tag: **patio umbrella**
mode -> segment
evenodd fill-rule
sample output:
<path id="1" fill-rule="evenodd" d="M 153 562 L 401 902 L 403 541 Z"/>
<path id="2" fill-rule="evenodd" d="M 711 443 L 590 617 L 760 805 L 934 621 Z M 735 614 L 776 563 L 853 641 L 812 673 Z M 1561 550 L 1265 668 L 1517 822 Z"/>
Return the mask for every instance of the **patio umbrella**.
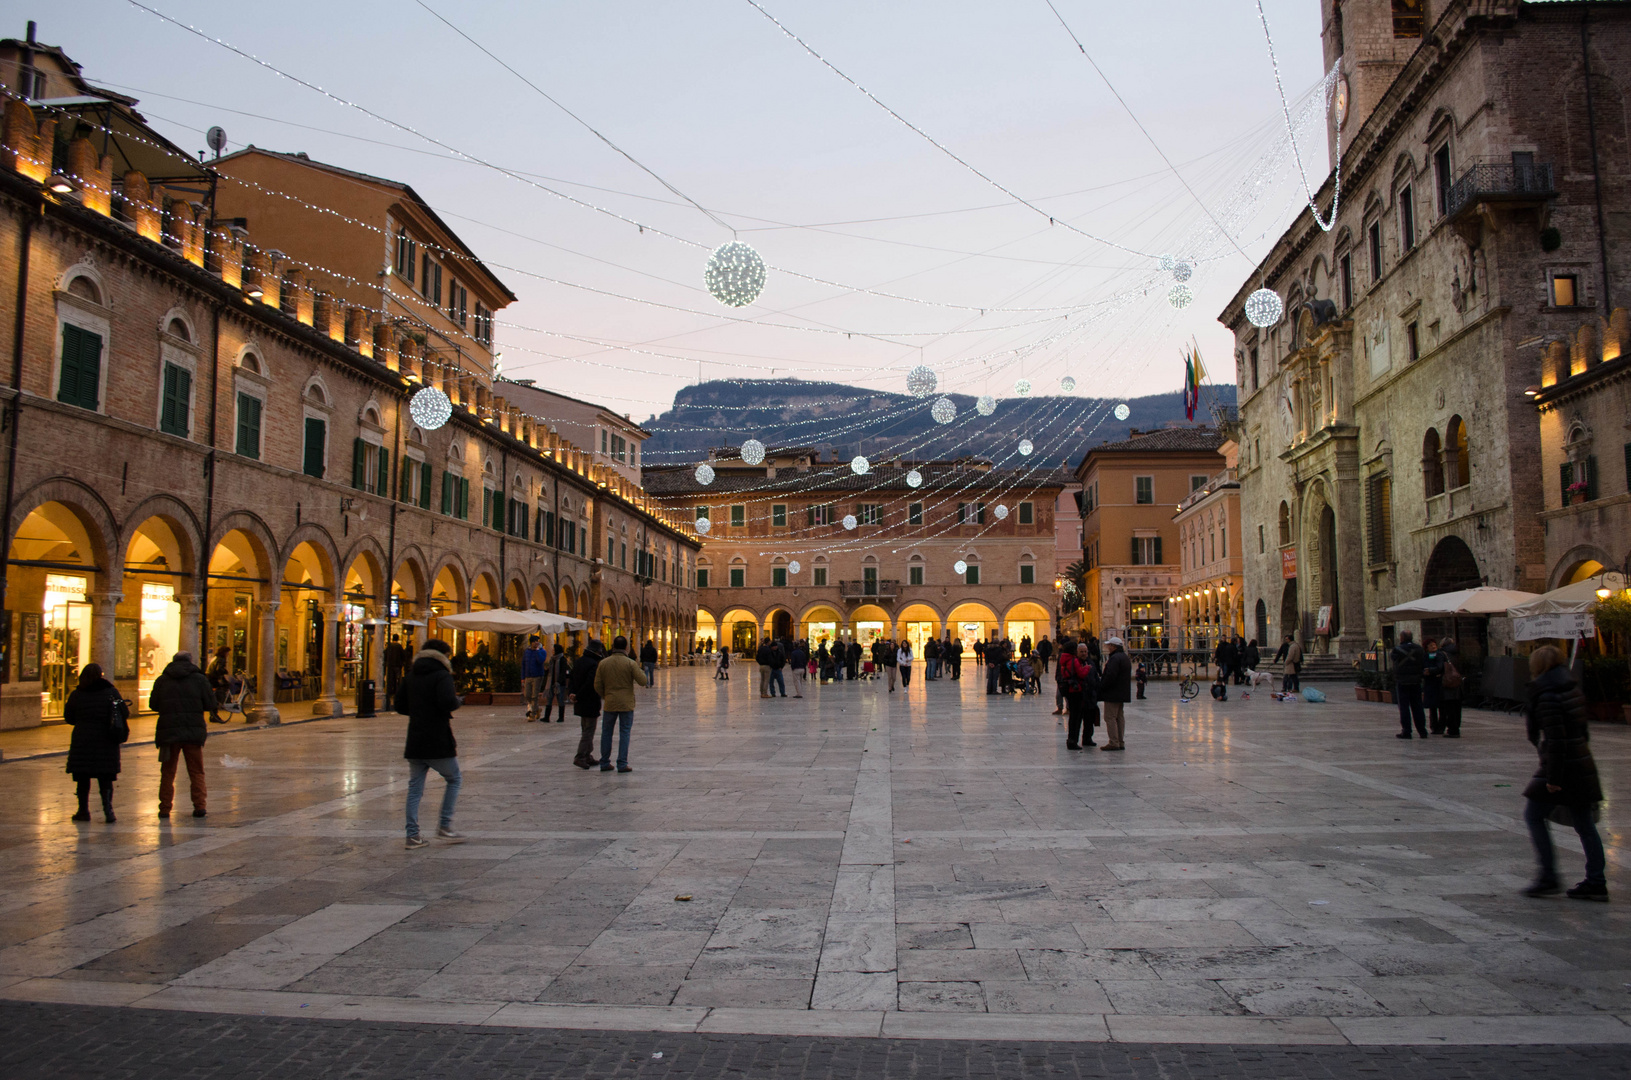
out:
<path id="1" fill-rule="evenodd" d="M 586 621 L 540 610 L 519 611 L 508 609 L 492 609 L 437 617 L 438 626 L 469 631 L 481 631 L 514 634 L 536 634 L 544 635 L 584 629 L 588 626 Z"/>
<path id="2" fill-rule="evenodd" d="M 1382 623 L 1416 620 L 1460 617 L 1505 616 L 1511 607 L 1537 598 L 1538 594 L 1515 590 L 1483 586 L 1475 588 L 1430 596 L 1383 609 L 1380 613 Z"/>
<path id="3" fill-rule="evenodd" d="M 1597 590 L 1604 587 L 1617 591 L 1626 587 L 1624 575 L 1610 571 L 1556 589 L 1508 609 L 1507 614 L 1514 619 L 1516 640 L 1534 640 L 1546 638 L 1571 639 L 1595 633 L 1595 626 L 1590 607 L 1598 601 Z"/>

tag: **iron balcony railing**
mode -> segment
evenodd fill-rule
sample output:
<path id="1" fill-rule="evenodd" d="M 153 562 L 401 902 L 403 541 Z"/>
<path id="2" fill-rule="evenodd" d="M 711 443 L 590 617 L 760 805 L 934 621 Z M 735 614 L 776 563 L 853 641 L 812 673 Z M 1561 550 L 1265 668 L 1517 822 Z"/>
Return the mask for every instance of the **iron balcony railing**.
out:
<path id="1" fill-rule="evenodd" d="M 900 595 L 900 581 L 895 579 L 883 579 L 881 580 L 841 580 L 839 584 L 841 597 L 846 601 L 866 599 L 877 600 L 894 600 Z"/>
<path id="2" fill-rule="evenodd" d="M 1454 216 L 1473 202 L 1493 199 L 1506 200 L 1538 200 L 1556 196 L 1552 164 L 1507 164 L 1481 164 L 1470 167 L 1450 188 L 1446 210 L 1447 216 Z"/>

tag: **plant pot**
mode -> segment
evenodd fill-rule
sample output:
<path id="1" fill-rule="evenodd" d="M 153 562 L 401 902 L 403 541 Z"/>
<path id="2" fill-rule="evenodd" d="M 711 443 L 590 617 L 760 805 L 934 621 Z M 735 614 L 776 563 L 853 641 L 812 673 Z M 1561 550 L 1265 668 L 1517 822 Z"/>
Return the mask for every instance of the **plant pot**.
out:
<path id="1" fill-rule="evenodd" d="M 1388 690 L 1377 691 L 1380 695 L 1380 702 L 1392 704 L 1394 701 L 1394 696 L 1392 691 Z"/>
<path id="2" fill-rule="evenodd" d="M 1623 724 L 1627 723 L 1624 704 L 1617 702 L 1588 702 L 1586 708 L 1588 719 L 1592 721 Z"/>
<path id="3" fill-rule="evenodd" d="M 1369 701 L 1369 690 L 1362 687 L 1356 687 L 1356 698 L 1360 701 Z"/>
<path id="4" fill-rule="evenodd" d="M 465 705 L 488 705 L 492 703 L 493 695 L 489 692 L 471 692 L 463 696 L 463 701 Z"/>
<path id="5" fill-rule="evenodd" d="M 524 704 L 524 695 L 519 692 L 495 692 L 489 695 L 489 704 L 496 706 L 518 706 Z"/>

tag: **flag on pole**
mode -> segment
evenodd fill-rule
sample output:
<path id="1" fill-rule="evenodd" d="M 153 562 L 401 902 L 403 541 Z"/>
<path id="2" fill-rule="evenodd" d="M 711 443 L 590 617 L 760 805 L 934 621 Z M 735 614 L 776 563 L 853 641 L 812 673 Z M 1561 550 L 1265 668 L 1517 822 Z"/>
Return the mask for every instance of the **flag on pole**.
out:
<path id="1" fill-rule="evenodd" d="M 1185 355 L 1185 378 L 1184 403 L 1187 420 L 1193 421 L 1195 413 L 1198 407 L 1200 386 L 1207 376 L 1197 346 L 1192 345 Z"/>

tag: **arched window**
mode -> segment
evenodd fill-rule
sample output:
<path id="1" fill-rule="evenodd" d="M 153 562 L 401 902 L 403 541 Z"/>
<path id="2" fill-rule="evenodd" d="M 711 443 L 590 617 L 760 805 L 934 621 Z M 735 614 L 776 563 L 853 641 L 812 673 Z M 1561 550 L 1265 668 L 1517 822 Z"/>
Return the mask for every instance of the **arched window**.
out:
<path id="1" fill-rule="evenodd" d="M 1288 502 L 1282 501 L 1279 510 L 1279 533 L 1281 546 L 1289 545 L 1292 541 L 1291 528 L 1291 517 Z"/>
<path id="2" fill-rule="evenodd" d="M 169 322 L 167 328 L 167 333 L 184 341 L 191 341 L 191 335 L 185 322 L 179 318 L 172 318 Z"/>
<path id="3" fill-rule="evenodd" d="M 1444 481 L 1445 477 L 1441 462 L 1442 448 L 1439 433 L 1430 427 L 1424 438 L 1422 454 L 1422 469 L 1425 497 L 1430 498 L 1443 494 L 1445 487 Z"/>
<path id="4" fill-rule="evenodd" d="M 94 281 L 88 276 L 81 273 L 70 280 L 66 291 L 70 294 L 98 305 L 102 303 L 100 290 Z"/>
<path id="5" fill-rule="evenodd" d="M 1444 465 L 1445 482 L 1451 487 L 1461 487 L 1470 483 L 1470 466 L 1466 425 L 1459 416 L 1453 416 L 1447 427 L 1444 443 L 1445 458 Z"/>

